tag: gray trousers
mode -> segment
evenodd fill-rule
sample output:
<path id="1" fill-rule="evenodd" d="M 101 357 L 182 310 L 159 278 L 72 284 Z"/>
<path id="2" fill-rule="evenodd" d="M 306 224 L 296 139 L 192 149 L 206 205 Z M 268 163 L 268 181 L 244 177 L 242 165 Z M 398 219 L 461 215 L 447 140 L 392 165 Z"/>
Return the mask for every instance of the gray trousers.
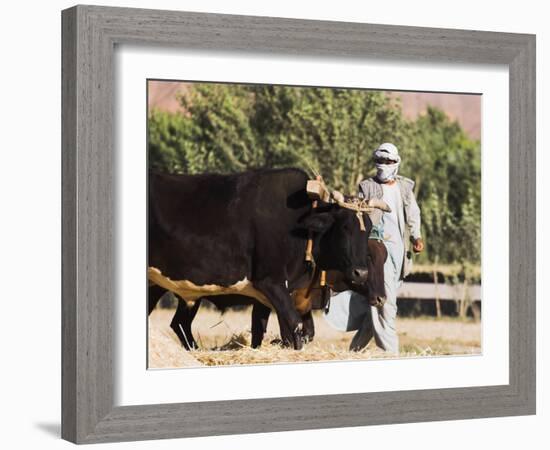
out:
<path id="1" fill-rule="evenodd" d="M 382 307 L 370 306 L 365 314 L 362 322 L 352 340 L 350 346 L 350 350 L 358 351 L 366 347 L 370 340 L 374 337 L 376 345 L 381 349 L 387 352 L 395 355 L 399 355 L 399 342 L 395 324 L 397 313 L 397 292 L 401 284 L 400 275 L 403 262 L 404 248 L 402 243 L 385 242 L 388 252 L 388 257 L 384 266 L 384 280 L 386 295 L 386 302 Z"/>

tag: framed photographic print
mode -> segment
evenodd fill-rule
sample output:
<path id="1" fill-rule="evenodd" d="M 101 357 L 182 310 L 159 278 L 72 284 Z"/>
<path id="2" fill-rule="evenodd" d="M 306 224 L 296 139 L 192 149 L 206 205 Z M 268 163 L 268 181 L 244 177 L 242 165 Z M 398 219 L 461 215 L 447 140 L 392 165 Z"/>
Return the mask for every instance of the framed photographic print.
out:
<path id="1" fill-rule="evenodd" d="M 77 443 L 168 438 L 528 414 L 535 413 L 535 37 L 530 35 L 86 6 L 63 10 L 63 394 L 62 436 Z"/>

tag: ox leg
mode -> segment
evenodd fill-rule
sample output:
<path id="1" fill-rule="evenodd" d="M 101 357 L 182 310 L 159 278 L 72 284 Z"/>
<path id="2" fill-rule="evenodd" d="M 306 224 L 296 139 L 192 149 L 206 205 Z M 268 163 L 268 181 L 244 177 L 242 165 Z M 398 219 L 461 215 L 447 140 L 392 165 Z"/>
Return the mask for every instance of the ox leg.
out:
<path id="1" fill-rule="evenodd" d="M 303 328 L 302 333 L 303 337 L 303 341 L 307 343 L 313 341 L 314 336 L 315 332 L 313 319 L 311 311 L 301 315 L 302 319 Z M 279 317 L 280 331 L 282 341 L 283 345 L 287 346 L 292 345 L 293 341 L 293 334 L 291 329 L 286 326 L 284 321 Z"/>
<path id="2" fill-rule="evenodd" d="M 386 300 L 386 295 L 384 281 L 384 268 L 387 257 L 387 251 L 384 244 L 369 238 L 368 246 L 369 252 L 371 256 L 368 260 L 367 267 L 368 267 L 367 286 L 368 295 L 367 296 L 369 303 L 373 306 L 382 306 Z"/>
<path id="3" fill-rule="evenodd" d="M 163 288 L 157 285 L 151 285 L 148 289 L 148 316 L 154 310 L 158 302 L 162 296 L 166 293 L 166 289 Z"/>
<path id="4" fill-rule="evenodd" d="M 278 285 L 268 281 L 255 282 L 255 287 L 267 296 L 277 313 L 281 329 L 285 329 L 284 334 L 282 336 L 283 342 L 292 345 L 297 350 L 301 349 L 303 345 L 303 341 L 302 332 L 303 326 L 301 318 L 294 305 L 293 301 L 284 285 Z"/>
<path id="5" fill-rule="evenodd" d="M 198 299 L 190 309 L 184 300 L 178 298 L 178 306 L 170 325 L 171 328 L 178 337 L 181 343 L 186 350 L 194 349 L 198 348 L 192 334 L 191 327 L 192 322 L 200 306 L 201 299 Z"/>
<path id="6" fill-rule="evenodd" d="M 302 315 L 303 327 L 303 334 L 305 342 L 312 342 L 315 334 L 314 322 L 311 310 L 306 313 Z"/>
<path id="7" fill-rule="evenodd" d="M 252 348 L 257 348 L 261 346 L 263 339 L 265 333 L 266 333 L 268 321 L 271 309 L 264 305 L 258 302 L 254 302 L 252 313 L 252 318 L 251 331 L 252 335 L 251 344 Z"/>
<path id="8" fill-rule="evenodd" d="M 277 315 L 280 329 L 280 333 L 281 339 L 279 343 L 286 347 L 294 346 L 294 339 L 292 330 L 287 324 L 285 320 L 279 314 Z M 276 343 L 279 341 L 276 339 L 271 342 Z"/>

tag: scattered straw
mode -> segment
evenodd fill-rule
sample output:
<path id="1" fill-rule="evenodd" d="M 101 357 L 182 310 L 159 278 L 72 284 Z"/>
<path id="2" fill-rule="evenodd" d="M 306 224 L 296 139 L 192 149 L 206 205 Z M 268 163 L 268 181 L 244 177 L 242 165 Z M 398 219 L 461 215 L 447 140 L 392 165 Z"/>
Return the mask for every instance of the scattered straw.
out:
<path id="1" fill-rule="evenodd" d="M 328 361 L 342 361 L 376 359 L 394 357 L 384 353 L 371 344 L 360 352 L 349 352 L 349 346 L 353 333 L 339 332 L 331 328 L 319 314 L 315 314 L 316 333 L 313 342 L 304 345 L 303 349 L 298 351 L 281 346 L 276 318 L 272 315 L 263 344 L 259 349 L 250 348 L 250 309 L 239 311 L 227 311 L 222 318 L 215 310 L 201 309 L 193 324 L 193 333 L 200 348 L 189 352 L 184 350 L 169 326 L 174 311 L 157 309 L 149 317 L 149 367 L 187 367 L 201 365 L 213 366 Z M 413 319 L 398 318 L 397 328 L 400 334 L 400 357 L 421 357 L 463 354 L 480 354 L 481 323 L 465 323 L 456 321 Z"/>

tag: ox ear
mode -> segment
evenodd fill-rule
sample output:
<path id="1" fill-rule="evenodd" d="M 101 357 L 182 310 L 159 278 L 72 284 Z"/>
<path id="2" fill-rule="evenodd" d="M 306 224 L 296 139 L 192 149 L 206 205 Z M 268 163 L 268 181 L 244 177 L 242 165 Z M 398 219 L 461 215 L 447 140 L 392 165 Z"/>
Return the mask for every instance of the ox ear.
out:
<path id="1" fill-rule="evenodd" d="M 300 227 L 304 228 L 310 231 L 317 233 L 322 233 L 328 230 L 333 224 L 335 220 L 333 216 L 330 212 L 324 212 L 322 213 L 314 213 L 309 215 L 303 219 L 299 223 Z"/>

